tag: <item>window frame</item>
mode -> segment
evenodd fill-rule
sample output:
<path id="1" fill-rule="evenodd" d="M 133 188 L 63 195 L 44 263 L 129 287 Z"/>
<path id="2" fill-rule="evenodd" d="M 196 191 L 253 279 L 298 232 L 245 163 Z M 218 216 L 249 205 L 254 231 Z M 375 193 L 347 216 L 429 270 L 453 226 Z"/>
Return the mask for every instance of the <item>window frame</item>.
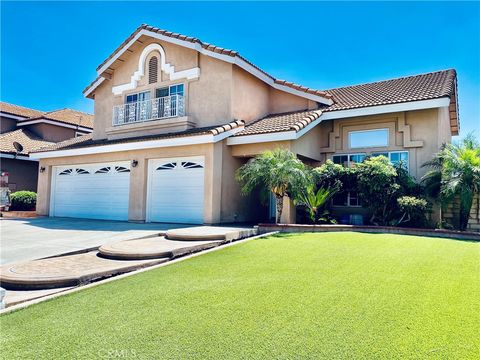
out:
<path id="1" fill-rule="evenodd" d="M 171 88 L 173 87 L 180 86 L 180 84 L 183 88 L 182 93 L 183 94 L 179 96 L 185 96 L 185 83 L 175 83 L 177 84 L 173 84 L 161 87 L 156 87 L 154 90 L 154 98 L 161 98 L 156 96 L 157 92 L 157 90 L 165 89 L 168 88 L 168 92 L 170 94 L 166 96 L 172 96 L 171 92 Z M 173 95 L 178 95 L 178 93 L 177 93 Z"/>
<path id="2" fill-rule="evenodd" d="M 335 196 L 332 197 L 332 201 L 331 203 L 332 207 L 339 208 L 346 208 L 344 207 L 353 208 L 362 208 L 361 202 L 360 201 L 359 196 L 357 191 L 345 191 L 345 192 L 347 195 L 347 204 L 345 205 L 338 205 L 334 204 L 334 198 Z M 351 197 L 352 199 L 351 193 L 356 193 L 356 196 L 352 198 L 356 198 L 357 200 L 358 205 L 352 205 L 351 202 Z"/>
<path id="3" fill-rule="evenodd" d="M 386 153 L 389 155 L 387 157 L 388 159 L 392 165 L 396 165 L 392 162 L 391 158 L 392 158 L 391 154 L 405 153 L 407 154 L 406 169 L 408 173 L 410 169 L 409 164 L 410 159 L 410 155 L 408 150 L 395 150 L 393 151 L 385 151 L 373 152 L 369 155 L 372 157 L 383 155 Z"/>
<path id="4" fill-rule="evenodd" d="M 336 154 L 332 155 L 332 160 L 335 164 L 334 157 L 347 156 L 347 166 L 345 166 L 349 168 L 351 167 L 351 163 L 355 164 L 359 162 L 351 162 L 350 157 L 353 156 L 363 155 L 364 156 L 363 160 L 364 159 L 368 156 L 365 152 L 359 152 L 361 153 L 356 153 L 340 154 Z M 343 163 L 339 164 L 343 166 Z"/>
<path id="5" fill-rule="evenodd" d="M 351 149 L 355 149 L 374 148 L 384 148 L 389 146 L 390 144 L 390 129 L 388 128 L 375 128 L 377 129 L 357 130 L 353 130 L 348 132 L 348 148 Z M 373 132 L 376 131 L 386 131 L 386 144 L 380 144 L 370 145 L 366 146 L 352 147 L 351 135 L 353 134 L 364 133 Z"/>

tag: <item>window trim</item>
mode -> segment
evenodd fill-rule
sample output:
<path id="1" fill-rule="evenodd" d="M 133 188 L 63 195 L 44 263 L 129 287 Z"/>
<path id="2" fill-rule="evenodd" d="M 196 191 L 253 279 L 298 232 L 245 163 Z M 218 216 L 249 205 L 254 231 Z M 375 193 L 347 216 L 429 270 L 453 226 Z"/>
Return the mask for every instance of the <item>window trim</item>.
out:
<path id="1" fill-rule="evenodd" d="M 357 130 L 353 130 L 348 132 L 348 148 L 351 149 L 355 149 L 374 148 L 384 148 L 389 147 L 390 143 L 390 129 L 388 128 L 375 128 L 377 129 Z M 365 133 L 372 132 L 374 131 L 386 131 L 387 133 L 386 143 L 385 145 L 381 144 L 372 145 L 357 147 L 352 147 L 351 136 L 352 134 L 359 133 Z"/>

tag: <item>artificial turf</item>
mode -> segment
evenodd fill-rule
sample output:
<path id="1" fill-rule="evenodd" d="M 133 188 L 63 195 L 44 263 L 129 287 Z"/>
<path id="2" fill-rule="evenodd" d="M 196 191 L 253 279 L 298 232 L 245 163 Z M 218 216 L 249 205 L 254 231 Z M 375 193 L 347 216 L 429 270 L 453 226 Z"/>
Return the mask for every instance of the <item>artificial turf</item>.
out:
<path id="1" fill-rule="evenodd" d="M 479 334 L 480 314 L 480 243 L 432 238 L 396 235 L 351 233 L 319 233 L 272 236 L 243 243 L 181 262 L 68 295 L 2 316 L 0 344 L 2 358 L 56 359 L 61 358 L 207 359 L 259 359 L 336 358 L 343 359 L 408 358 L 457 359 L 480 358 Z"/>

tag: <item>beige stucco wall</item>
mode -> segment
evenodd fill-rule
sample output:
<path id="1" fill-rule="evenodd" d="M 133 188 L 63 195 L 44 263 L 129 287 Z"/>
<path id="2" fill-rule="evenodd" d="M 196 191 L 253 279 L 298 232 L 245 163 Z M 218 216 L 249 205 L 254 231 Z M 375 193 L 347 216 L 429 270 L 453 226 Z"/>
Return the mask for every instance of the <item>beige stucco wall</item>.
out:
<path id="1" fill-rule="evenodd" d="M 409 152 L 409 165 L 410 173 L 419 180 L 428 169 L 422 168 L 422 164 L 431 159 L 432 155 L 437 152 L 441 143 L 450 139 L 449 132 L 439 127 L 445 127 L 444 122 L 439 116 L 439 109 L 427 109 L 425 110 L 409 111 L 405 112 L 348 118 L 329 121 L 322 125 L 320 144 L 329 144 L 320 149 L 324 159 L 331 159 L 334 154 L 364 153 L 368 154 L 373 152 L 405 150 Z M 348 132 L 353 131 L 378 129 L 385 128 L 389 129 L 390 138 L 388 147 L 350 149 L 348 143 Z"/>
<path id="2" fill-rule="evenodd" d="M 123 104 L 127 95 L 146 91 L 150 92 L 152 99 L 155 95 L 155 89 L 176 84 L 184 84 L 186 118 L 185 123 L 188 128 L 222 125 L 236 119 L 248 122 L 261 118 L 268 114 L 317 108 L 317 104 L 310 100 L 275 89 L 237 66 L 227 62 L 203 55 L 194 50 L 177 45 L 144 37 L 141 45 L 136 44 L 131 53 L 122 55 L 121 60 L 112 64 L 113 72 L 95 91 L 95 118 L 94 139 L 116 138 L 140 136 L 176 131 L 180 131 L 184 128 L 153 126 L 146 128 L 141 126 L 135 127 L 129 132 L 116 133 L 112 125 L 113 106 Z M 138 63 L 143 49 L 153 43 L 160 44 L 165 51 L 166 62 L 175 67 L 175 72 L 200 67 L 200 75 L 198 79 L 182 79 L 171 81 L 169 75 L 160 70 L 158 82 L 154 84 L 148 84 L 148 69 L 140 79 L 135 89 L 125 91 L 120 95 L 114 95 L 111 87 L 129 83 L 132 75 L 138 70 Z M 145 61 L 147 70 L 149 59 L 155 55 L 160 58 L 160 52 L 154 51 L 147 56 Z"/>

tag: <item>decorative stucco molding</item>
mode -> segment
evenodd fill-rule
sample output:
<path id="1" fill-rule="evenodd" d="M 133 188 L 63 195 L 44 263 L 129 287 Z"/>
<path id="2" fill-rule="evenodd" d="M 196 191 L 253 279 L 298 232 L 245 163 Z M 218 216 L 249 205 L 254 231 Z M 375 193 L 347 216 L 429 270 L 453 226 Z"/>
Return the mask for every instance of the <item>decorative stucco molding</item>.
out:
<path id="1" fill-rule="evenodd" d="M 398 132 L 403 133 L 403 147 L 408 148 L 423 147 L 425 143 L 421 140 L 411 140 L 411 130 L 410 125 L 406 124 L 405 112 L 401 112 L 396 116 L 394 118 L 397 125 Z M 336 139 L 341 138 L 343 129 L 343 125 L 349 124 L 348 120 L 334 120 L 333 126 L 333 130 L 328 134 L 328 146 L 319 149 L 321 153 L 334 153 L 339 150 L 347 150 L 344 144 L 342 149 L 336 149 Z M 386 120 L 378 117 L 375 119 L 371 119 L 371 123 L 370 121 L 365 119 L 362 122 L 358 121 L 351 123 L 353 125 L 358 125 L 362 123 L 366 125 L 372 123 L 376 123 L 380 120 Z"/>
<path id="2" fill-rule="evenodd" d="M 174 66 L 166 62 L 166 56 L 163 47 L 159 44 L 154 43 L 149 45 L 144 48 L 140 56 L 138 64 L 138 70 L 135 71 L 131 77 L 130 82 L 125 84 L 119 85 L 112 87 L 112 93 L 115 95 L 120 95 L 125 91 L 132 90 L 136 88 L 139 80 L 145 75 L 145 65 L 147 56 L 154 51 L 158 51 L 160 54 L 160 70 L 169 75 L 170 80 L 187 79 L 197 79 L 200 75 L 200 68 L 197 67 L 176 72 Z"/>

